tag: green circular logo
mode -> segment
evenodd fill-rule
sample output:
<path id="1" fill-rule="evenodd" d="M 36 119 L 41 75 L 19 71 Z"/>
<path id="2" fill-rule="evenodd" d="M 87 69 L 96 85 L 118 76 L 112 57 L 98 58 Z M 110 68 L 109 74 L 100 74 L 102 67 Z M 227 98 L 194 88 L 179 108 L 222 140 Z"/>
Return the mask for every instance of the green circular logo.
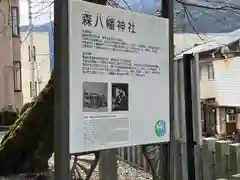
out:
<path id="1" fill-rule="evenodd" d="M 155 125 L 155 134 L 159 137 L 161 137 L 165 135 L 166 133 L 166 122 L 163 120 L 158 120 Z"/>

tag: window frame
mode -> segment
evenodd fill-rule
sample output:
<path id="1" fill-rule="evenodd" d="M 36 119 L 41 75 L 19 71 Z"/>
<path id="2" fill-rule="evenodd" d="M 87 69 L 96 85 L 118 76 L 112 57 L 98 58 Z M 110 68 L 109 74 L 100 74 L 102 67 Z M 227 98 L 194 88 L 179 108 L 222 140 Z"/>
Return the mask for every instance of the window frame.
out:
<path id="1" fill-rule="evenodd" d="M 237 120 L 237 115 L 235 114 L 228 114 L 228 122 L 236 122 Z"/>
<path id="2" fill-rule="evenodd" d="M 203 68 L 203 67 L 200 63 L 199 65 L 199 79 L 201 82 L 202 78 L 202 76 L 203 72 L 202 74 Z"/>
<path id="3" fill-rule="evenodd" d="M 32 97 L 32 81 L 29 82 L 30 86 L 30 97 Z"/>
<path id="4" fill-rule="evenodd" d="M 32 48 L 34 49 L 32 49 L 33 53 L 33 61 L 36 61 L 36 47 L 34 44 Z M 31 62 L 31 55 L 32 55 L 30 46 L 29 44 L 28 48 L 29 62 Z"/>
<path id="5" fill-rule="evenodd" d="M 215 76 L 214 67 L 212 63 L 208 64 L 207 66 L 208 80 L 210 81 L 214 81 L 215 80 Z M 211 73 L 210 71 L 211 68 Z"/>
<path id="6" fill-rule="evenodd" d="M 33 97 L 32 90 L 32 85 L 35 85 L 35 90 L 37 95 L 38 94 L 37 90 L 38 86 L 38 84 L 36 80 L 34 84 L 32 84 L 32 81 L 29 81 L 30 85 L 30 97 L 32 98 Z"/>
<path id="7" fill-rule="evenodd" d="M 38 82 L 36 80 L 34 84 L 35 85 L 35 89 L 37 95 L 38 93 Z"/>
<path id="8" fill-rule="evenodd" d="M 22 92 L 22 66 L 21 61 L 18 61 L 14 60 L 13 63 L 13 71 L 14 87 L 14 92 Z M 18 77 L 18 72 L 19 74 L 19 80 Z M 19 89 L 18 86 L 18 82 L 19 84 Z"/>
<path id="9" fill-rule="evenodd" d="M 12 28 L 12 36 L 15 37 L 20 37 L 20 18 L 19 7 L 15 6 L 12 6 L 11 9 L 11 16 L 12 24 L 11 22 Z M 15 20 L 16 20 L 17 26 L 17 34 L 15 34 L 14 28 L 15 28 L 14 24 Z M 16 16 L 18 17 L 15 17 L 16 19 L 14 19 L 13 12 L 15 9 L 16 11 Z"/>

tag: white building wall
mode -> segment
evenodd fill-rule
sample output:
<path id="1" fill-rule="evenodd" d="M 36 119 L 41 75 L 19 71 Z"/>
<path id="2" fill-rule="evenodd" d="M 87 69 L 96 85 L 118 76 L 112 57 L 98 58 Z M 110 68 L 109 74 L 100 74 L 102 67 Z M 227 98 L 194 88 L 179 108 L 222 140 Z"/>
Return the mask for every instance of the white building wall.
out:
<path id="1" fill-rule="evenodd" d="M 217 92 L 217 100 L 219 105 L 224 106 L 240 106 L 240 57 L 233 57 L 235 58 L 231 58 L 224 60 L 220 60 L 214 61 L 215 77 L 216 77 L 215 84 Z"/>
<path id="2" fill-rule="evenodd" d="M 215 98 L 217 98 L 217 90 L 215 84 L 215 80 L 209 80 L 208 77 L 208 69 L 207 64 L 201 64 L 200 67 L 201 65 L 200 80 L 200 99 Z"/>
<path id="3" fill-rule="evenodd" d="M 50 77 L 50 63 L 49 36 L 47 32 L 34 32 L 33 36 L 34 38 L 34 45 L 36 48 L 36 59 L 35 74 L 35 78 L 37 82 L 37 93 L 38 93 L 44 88 L 48 81 Z M 30 91 L 31 69 L 31 64 L 29 61 L 29 54 L 28 50 L 29 42 L 29 37 L 22 45 L 21 49 L 22 63 L 22 77 L 23 95 L 23 99 L 24 103 L 31 102 Z M 21 34 L 21 38 L 23 39 L 27 36 L 28 32 L 24 33 L 26 32 L 22 33 Z"/>
<path id="4" fill-rule="evenodd" d="M 240 106 L 240 57 L 234 57 L 234 58 L 215 60 L 213 62 L 215 79 L 213 80 L 209 80 L 208 77 L 208 72 L 207 65 L 201 64 L 200 91 L 200 97 L 201 99 L 212 98 L 216 98 L 217 103 L 221 106 Z"/>

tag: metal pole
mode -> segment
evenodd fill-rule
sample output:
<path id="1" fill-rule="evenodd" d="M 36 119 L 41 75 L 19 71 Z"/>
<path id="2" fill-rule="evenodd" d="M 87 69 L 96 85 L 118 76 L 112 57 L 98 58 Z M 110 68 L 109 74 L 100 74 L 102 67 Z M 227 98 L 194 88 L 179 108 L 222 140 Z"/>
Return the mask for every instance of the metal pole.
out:
<path id="1" fill-rule="evenodd" d="M 167 151 L 165 155 L 166 158 L 165 163 L 166 161 L 167 173 L 163 178 L 166 179 L 174 180 L 175 176 L 175 159 L 175 149 L 174 128 L 174 35 L 173 37 L 174 29 L 174 17 L 173 19 L 174 11 L 173 13 L 174 0 L 162 0 L 161 3 L 162 18 L 167 18 L 169 21 L 169 85 L 170 95 L 169 99 L 170 109 L 169 115 L 170 123 L 170 142 L 166 146 Z"/>
<path id="2" fill-rule="evenodd" d="M 196 180 L 202 180 L 202 164 L 201 155 L 202 137 L 202 133 L 201 116 L 200 97 L 200 88 L 199 69 L 199 56 L 197 53 L 194 57 L 193 61 L 191 61 L 192 63 L 192 87 L 193 113 L 193 124 L 194 140 L 196 141 L 195 150 L 195 156 L 196 176 Z"/>
<path id="3" fill-rule="evenodd" d="M 31 66 L 31 82 L 30 80 L 31 85 L 31 89 L 32 99 L 34 100 L 37 95 L 36 91 L 35 82 L 35 52 L 33 48 L 34 47 L 33 44 L 34 44 L 33 39 L 33 34 L 32 30 L 33 26 L 32 17 L 32 7 L 31 7 L 32 5 L 31 0 L 28 0 L 28 12 L 29 18 L 28 16 L 29 22 L 29 26 L 30 30 L 29 35 L 29 55 Z"/>
<path id="4" fill-rule="evenodd" d="M 54 57 L 54 68 L 53 72 L 54 76 L 54 136 L 55 170 L 55 179 L 60 180 L 70 180 L 70 172 L 69 143 L 69 81 L 69 26 L 69 0 L 55 0 L 54 3 Z"/>
<path id="5" fill-rule="evenodd" d="M 184 54 L 183 58 L 184 68 L 184 79 L 185 103 L 185 108 L 186 124 L 186 128 L 187 148 L 187 159 L 188 175 L 188 179 L 191 180 L 195 180 L 195 162 L 194 143 L 193 124 L 193 114 L 192 95 L 192 91 L 191 64 L 193 62 L 191 62 L 194 58 L 192 54 Z"/>

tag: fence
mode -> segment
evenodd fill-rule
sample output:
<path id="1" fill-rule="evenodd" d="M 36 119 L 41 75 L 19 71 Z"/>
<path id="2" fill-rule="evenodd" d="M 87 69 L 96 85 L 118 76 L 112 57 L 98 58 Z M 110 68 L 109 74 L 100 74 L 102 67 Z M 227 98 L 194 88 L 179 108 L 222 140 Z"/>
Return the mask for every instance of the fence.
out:
<path id="1" fill-rule="evenodd" d="M 240 143 L 233 143 L 230 141 L 218 141 L 214 138 L 203 138 L 203 145 L 201 148 L 202 176 L 203 180 L 240 180 Z M 144 169 L 143 170 L 150 173 L 150 169 L 143 155 L 139 146 L 132 146 L 134 147 L 120 148 L 118 151 L 118 155 L 120 158 L 136 168 Z M 155 160 L 161 161 L 158 171 L 162 171 L 160 172 L 156 173 L 160 175 L 164 172 L 163 167 L 164 163 L 159 150 L 159 154 Z M 182 154 L 177 154 L 180 156 Z"/>
<path id="2" fill-rule="evenodd" d="M 144 156 L 143 155 L 140 147 L 138 146 L 130 146 L 132 147 L 120 148 L 118 150 L 118 157 L 122 160 L 126 162 L 135 168 L 141 169 L 147 172 L 151 172 L 149 171 L 149 167 Z"/>
<path id="3" fill-rule="evenodd" d="M 130 146 L 132 147 L 119 148 L 118 151 L 118 158 L 123 161 L 127 163 L 133 167 L 139 169 L 143 170 L 151 174 L 151 169 L 144 156 L 142 152 L 142 150 L 140 146 Z M 167 170 L 166 163 L 165 161 L 169 159 L 164 158 L 164 154 L 162 153 L 161 153 L 164 147 L 164 146 L 159 145 L 155 146 L 151 145 L 153 146 L 149 146 L 148 152 L 150 152 L 148 154 L 150 158 L 153 163 L 152 164 L 153 168 L 156 168 L 156 176 L 161 177 L 167 177 Z"/>
<path id="4" fill-rule="evenodd" d="M 192 95 L 193 117 L 193 123 L 194 141 L 198 142 L 195 146 L 195 157 L 194 157 L 196 164 L 196 180 L 219 180 L 223 178 L 230 180 L 240 180 L 235 174 L 240 173 L 239 166 L 240 165 L 239 158 L 239 144 L 232 144 L 228 141 L 219 141 L 207 138 L 202 141 L 201 132 L 200 94 L 199 71 L 199 61 L 197 53 L 192 61 L 191 67 L 192 71 Z M 171 133 L 173 138 L 172 147 L 170 154 L 173 161 L 173 169 L 171 169 L 171 174 L 173 174 L 174 180 L 188 180 L 188 176 L 187 171 L 188 171 L 187 164 L 186 127 L 185 106 L 184 83 L 183 59 L 179 59 L 174 61 L 174 122 Z M 119 157 L 134 166 L 149 172 L 149 168 L 145 159 L 143 156 L 139 147 L 129 147 L 125 148 L 120 148 L 118 152 Z M 162 160 L 158 171 L 163 171 L 164 162 Z M 160 153 L 160 161 L 163 159 Z M 234 155 L 237 160 L 234 162 Z M 161 176 L 162 172 L 157 173 Z"/>
<path id="5" fill-rule="evenodd" d="M 171 168 L 171 173 L 175 180 L 187 180 L 187 167 L 186 134 L 185 111 L 184 81 L 184 65 L 183 60 L 176 60 L 174 63 L 174 119 L 173 130 L 171 131 L 173 139 L 173 143 L 172 143 L 174 151 L 169 152 L 172 160 L 173 160 L 174 166 L 172 170 Z M 194 126 L 194 137 L 197 144 L 195 147 L 195 155 L 196 153 L 195 161 L 200 165 L 200 146 L 202 143 L 199 136 L 201 134 L 200 110 L 199 79 L 197 75 L 199 68 L 198 55 L 196 58 L 192 60 L 192 96 L 193 102 L 192 104 L 194 108 L 193 110 Z M 126 148 L 120 148 L 118 152 L 120 158 L 123 159 L 134 166 L 145 170 L 149 172 L 149 168 L 144 157 L 143 156 L 139 147 L 130 147 Z M 197 166 L 196 169 L 198 170 L 197 175 L 199 177 L 195 180 L 202 180 L 200 171 L 201 167 Z M 159 166 L 160 166 L 159 171 L 163 171 L 164 162 L 161 162 Z M 162 160 L 163 155 L 160 154 L 160 160 Z M 162 172 L 157 173 L 161 176 Z"/>

